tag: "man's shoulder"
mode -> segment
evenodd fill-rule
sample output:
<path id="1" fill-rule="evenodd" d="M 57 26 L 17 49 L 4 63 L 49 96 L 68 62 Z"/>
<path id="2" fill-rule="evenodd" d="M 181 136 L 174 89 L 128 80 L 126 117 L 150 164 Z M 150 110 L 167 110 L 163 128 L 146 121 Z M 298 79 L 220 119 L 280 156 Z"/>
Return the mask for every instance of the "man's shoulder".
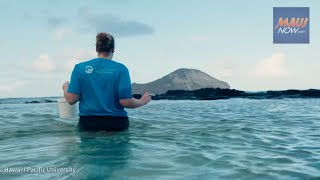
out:
<path id="1" fill-rule="evenodd" d="M 98 58 L 93 58 L 95 59 L 92 59 L 85 61 L 79 63 L 74 66 L 77 68 L 79 68 L 91 65 L 93 65 L 97 59 Z"/>
<path id="2" fill-rule="evenodd" d="M 128 70 L 127 66 L 124 64 L 114 60 L 107 60 L 99 61 L 99 58 L 95 58 L 95 59 L 88 60 L 83 62 L 81 62 L 75 65 L 75 66 L 77 69 L 80 68 L 84 68 L 88 66 L 94 66 L 98 63 L 99 65 L 99 62 L 111 63 L 112 64 L 111 67 L 115 68 L 121 71 L 126 70 L 124 71 Z"/>
<path id="3" fill-rule="evenodd" d="M 121 70 L 126 70 L 127 68 L 125 64 L 118 62 L 114 60 L 110 60 Z"/>
<path id="4" fill-rule="evenodd" d="M 85 65 L 95 63 L 98 59 L 99 58 L 95 58 L 93 59 L 89 59 L 89 60 L 78 63 L 77 65 Z"/>

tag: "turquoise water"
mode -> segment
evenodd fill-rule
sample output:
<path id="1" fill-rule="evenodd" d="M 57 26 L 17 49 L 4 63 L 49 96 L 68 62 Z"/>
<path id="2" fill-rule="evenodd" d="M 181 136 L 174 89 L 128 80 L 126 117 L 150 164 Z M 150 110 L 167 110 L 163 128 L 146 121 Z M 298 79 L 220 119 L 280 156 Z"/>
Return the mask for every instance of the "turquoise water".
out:
<path id="1" fill-rule="evenodd" d="M 316 99 L 292 99 L 270 100 L 232 99 L 228 100 L 206 101 L 154 101 L 141 109 L 129 110 L 131 123 L 128 131 L 116 133 L 108 133 L 102 132 L 96 133 L 78 132 L 75 127 L 77 123 L 77 119 L 63 120 L 58 118 L 57 104 L 24 104 L 20 103 L 0 104 L 0 168 L 13 168 L 22 167 L 43 168 L 50 167 L 75 169 L 75 173 L 0 173 L 1 179 L 93 179 L 218 179 L 297 179 L 320 178 L 320 101 Z"/>

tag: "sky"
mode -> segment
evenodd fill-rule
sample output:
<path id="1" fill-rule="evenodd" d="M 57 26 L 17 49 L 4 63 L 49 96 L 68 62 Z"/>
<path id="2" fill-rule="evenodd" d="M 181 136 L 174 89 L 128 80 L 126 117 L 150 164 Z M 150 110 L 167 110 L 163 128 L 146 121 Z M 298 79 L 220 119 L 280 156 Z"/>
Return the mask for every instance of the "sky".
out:
<path id="1" fill-rule="evenodd" d="M 41 1 L 35 0 L 22 1 L 18 0 L 0 0 L 0 21 L 1 25 L 0 42 L 1 53 L 0 64 L 2 68 L 0 72 L 0 97 L 27 97 L 62 96 L 62 84 L 70 78 L 70 74 L 75 64 L 98 57 L 95 51 L 95 37 L 98 32 L 108 32 L 114 36 L 116 45 L 113 59 L 126 65 L 130 72 L 132 82 L 145 83 L 155 80 L 179 68 L 189 68 L 198 69 L 220 80 L 227 82 L 234 89 L 250 91 L 320 88 L 320 50 L 320 0 L 269 0 L 265 1 L 249 0 L 226 0 L 222 1 L 202 0 L 95 0 L 88 1 L 84 0 L 45 0 Z M 310 44 L 273 44 L 273 7 L 310 7 Z"/>

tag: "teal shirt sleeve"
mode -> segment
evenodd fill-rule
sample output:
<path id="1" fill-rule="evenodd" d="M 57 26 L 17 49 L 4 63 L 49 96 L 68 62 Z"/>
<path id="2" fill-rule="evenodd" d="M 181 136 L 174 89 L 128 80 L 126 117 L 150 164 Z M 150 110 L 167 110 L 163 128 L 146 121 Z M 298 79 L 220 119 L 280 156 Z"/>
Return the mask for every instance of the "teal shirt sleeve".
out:
<path id="1" fill-rule="evenodd" d="M 80 90 L 79 73 L 79 69 L 77 65 L 76 65 L 73 70 L 71 75 L 71 79 L 69 84 L 68 91 L 70 93 L 76 94 L 80 95 L 81 91 Z"/>
<path id="2" fill-rule="evenodd" d="M 131 82 L 129 73 L 128 69 L 124 66 L 121 70 L 120 72 L 118 92 L 118 96 L 119 100 L 124 99 L 128 99 L 132 97 L 132 95 Z"/>

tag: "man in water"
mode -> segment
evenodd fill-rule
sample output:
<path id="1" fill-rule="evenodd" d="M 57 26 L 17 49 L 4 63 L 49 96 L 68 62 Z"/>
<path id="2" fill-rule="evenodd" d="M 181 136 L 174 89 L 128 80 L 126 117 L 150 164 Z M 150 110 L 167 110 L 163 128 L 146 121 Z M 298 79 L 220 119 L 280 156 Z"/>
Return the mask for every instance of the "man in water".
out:
<path id="1" fill-rule="evenodd" d="M 96 37 L 96 52 L 98 53 L 98 57 L 91 60 L 80 63 L 75 66 L 72 73 L 70 83 L 67 80 L 63 85 L 64 96 L 68 103 L 72 105 L 79 101 L 79 117 L 80 115 L 78 126 L 81 130 L 98 131 L 102 130 L 111 131 L 118 131 L 127 129 L 129 125 L 129 119 L 127 113 L 123 108 L 138 108 L 148 103 L 151 99 L 150 93 L 145 93 L 140 99 L 136 99 L 132 96 L 130 75 L 126 66 L 118 62 L 111 60 L 113 56 L 115 44 L 114 39 L 110 34 L 104 33 L 98 33 Z"/>

